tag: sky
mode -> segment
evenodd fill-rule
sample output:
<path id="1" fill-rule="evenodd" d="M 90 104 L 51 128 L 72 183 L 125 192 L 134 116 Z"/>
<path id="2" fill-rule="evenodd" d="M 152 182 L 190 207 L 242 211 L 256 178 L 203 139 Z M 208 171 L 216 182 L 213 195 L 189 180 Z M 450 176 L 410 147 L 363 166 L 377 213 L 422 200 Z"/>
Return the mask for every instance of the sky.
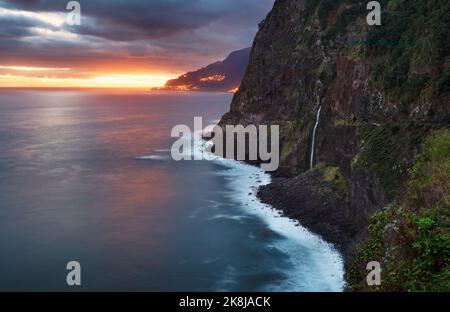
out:
<path id="1" fill-rule="evenodd" d="M 274 0 L 79 0 L 81 11 L 81 25 L 71 25 L 66 21 L 70 10 L 65 9 L 69 0 L 0 0 L 0 87 L 127 87 L 145 88 L 161 86 L 169 79 L 174 78 L 188 71 L 194 70 L 224 58 L 232 51 L 251 46 L 259 24 L 266 16 L 272 7 Z"/>

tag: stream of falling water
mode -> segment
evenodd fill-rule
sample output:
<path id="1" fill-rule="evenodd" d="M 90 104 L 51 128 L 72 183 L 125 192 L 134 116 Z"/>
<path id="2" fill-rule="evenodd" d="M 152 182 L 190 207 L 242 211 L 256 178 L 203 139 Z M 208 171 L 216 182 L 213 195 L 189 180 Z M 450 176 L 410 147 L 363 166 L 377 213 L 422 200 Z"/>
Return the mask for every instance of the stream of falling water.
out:
<path id="1" fill-rule="evenodd" d="M 317 112 L 316 122 L 313 131 L 312 142 L 311 146 L 310 163 L 310 169 L 313 169 L 314 165 L 314 161 L 315 145 L 315 141 L 317 130 L 320 120 L 321 109 L 320 96 L 317 96 L 318 111 Z"/>

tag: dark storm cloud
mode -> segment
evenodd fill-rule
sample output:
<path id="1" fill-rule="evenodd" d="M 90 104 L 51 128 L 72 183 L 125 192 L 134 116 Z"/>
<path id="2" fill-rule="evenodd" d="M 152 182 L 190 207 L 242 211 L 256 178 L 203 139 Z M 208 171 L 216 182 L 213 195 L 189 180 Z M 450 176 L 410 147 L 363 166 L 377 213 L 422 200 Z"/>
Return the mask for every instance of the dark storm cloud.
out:
<path id="1" fill-rule="evenodd" d="M 35 58 L 56 58 L 61 52 L 65 59 L 72 57 L 74 62 L 80 55 L 85 58 L 101 57 L 106 58 L 122 57 L 155 59 L 176 66 L 187 61 L 193 66 L 206 61 L 221 57 L 232 50 L 250 45 L 258 24 L 268 12 L 274 0 L 140 0 L 83 0 L 79 0 L 82 12 L 82 26 L 71 26 L 64 24 L 61 30 L 78 35 L 76 45 L 63 38 L 34 38 L 32 49 L 24 50 L 24 40 L 34 35 L 34 27 L 51 29 L 55 26 L 29 16 L 0 16 L 0 50 L 0 59 L 4 51 L 16 51 L 17 55 L 33 54 Z M 0 0 L 0 8 L 33 12 L 46 12 L 63 13 L 69 0 Z"/>
<path id="2" fill-rule="evenodd" d="M 147 1 L 143 0 L 95 0 L 84 1 L 80 1 L 83 15 L 94 18 L 98 23 L 94 25 L 88 24 L 78 29 L 81 33 L 104 37 L 109 39 L 128 40 L 131 32 L 136 32 L 132 39 L 141 38 L 156 38 L 179 32 L 190 31 L 203 27 L 219 19 L 225 19 L 244 14 L 246 18 L 238 21 L 236 27 L 243 26 L 252 27 L 266 12 L 272 0 L 151 0 Z M 67 0 L 56 0 L 51 1 L 45 0 L 5 0 L 6 7 L 35 11 L 46 11 L 63 12 L 68 2 Z M 117 33 L 118 28 L 123 30 Z"/>

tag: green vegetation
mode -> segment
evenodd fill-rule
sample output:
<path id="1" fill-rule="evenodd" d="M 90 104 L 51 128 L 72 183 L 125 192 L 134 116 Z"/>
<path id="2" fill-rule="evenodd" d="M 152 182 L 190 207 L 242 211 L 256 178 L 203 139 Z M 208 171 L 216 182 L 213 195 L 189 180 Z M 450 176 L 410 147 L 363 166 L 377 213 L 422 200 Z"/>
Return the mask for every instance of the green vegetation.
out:
<path id="1" fill-rule="evenodd" d="M 319 5 L 317 10 L 317 14 L 322 28 L 325 28 L 327 23 L 327 19 L 330 13 L 335 9 L 336 9 L 339 4 L 339 1 L 333 0 L 322 0 Z"/>
<path id="2" fill-rule="evenodd" d="M 368 229 L 368 237 L 360 247 L 357 254 L 353 259 L 346 271 L 346 279 L 349 285 L 350 290 L 355 291 L 368 290 L 365 283 L 365 277 L 367 276 L 366 265 L 370 262 L 378 259 L 382 259 L 384 255 L 384 232 L 390 218 L 389 214 L 384 212 L 380 212 L 371 217 L 370 221 L 370 225 Z M 384 276 L 386 270 L 384 267 L 383 272 L 383 285 L 386 281 L 386 276 Z M 380 286 L 371 290 L 375 291 L 380 290 Z"/>
<path id="3" fill-rule="evenodd" d="M 372 217 L 367 240 L 360 247 L 357 255 L 350 264 L 346 274 L 351 290 L 367 290 L 372 291 L 379 290 L 420 291 L 450 291 L 450 129 L 436 131 L 427 137 L 422 146 L 422 151 L 415 159 L 414 164 L 409 171 L 409 180 L 407 189 L 404 196 L 395 203 L 391 204 L 388 210 L 377 214 Z M 377 288 L 369 288 L 365 282 L 366 275 L 365 266 L 369 261 L 379 261 L 382 265 L 382 285 Z"/>
<path id="4" fill-rule="evenodd" d="M 449 197 L 450 189 L 450 135 L 448 130 L 433 136 L 425 142 L 422 153 L 416 158 L 414 166 L 410 169 L 410 174 L 412 178 L 409 185 L 408 197 L 414 202 L 426 207 L 432 207 L 437 202 L 442 199 L 444 204 L 449 205 L 450 201 Z"/>
<path id="5" fill-rule="evenodd" d="M 413 160 L 411 155 L 414 155 L 414 151 L 421 143 L 432 127 L 431 123 L 412 121 L 402 121 L 404 122 L 390 123 L 379 126 L 367 125 L 359 126 L 359 153 L 353 163 L 355 168 L 368 168 L 374 171 L 388 200 L 392 201 L 399 193 L 403 184 L 407 177 L 408 171 L 412 164 Z"/>
<path id="6" fill-rule="evenodd" d="M 341 196 L 343 198 L 347 197 L 348 193 L 348 185 L 347 181 L 340 171 L 339 167 L 335 167 L 325 166 L 322 164 L 317 165 L 317 169 L 321 171 L 323 175 L 323 180 L 331 184 L 334 192 Z"/>
<path id="7" fill-rule="evenodd" d="M 286 162 L 287 158 L 292 155 L 297 145 L 300 138 L 308 137 L 309 132 L 313 125 L 314 121 L 313 116 L 305 116 L 304 118 L 293 121 L 284 122 L 285 126 L 283 133 L 284 138 L 283 143 L 280 155 L 280 159 L 282 163 Z"/>
<path id="8" fill-rule="evenodd" d="M 375 86 L 384 89 L 389 100 L 399 103 L 404 113 L 410 112 L 412 107 L 425 106 L 435 96 L 449 95 L 450 91 L 449 55 L 450 49 L 450 2 L 446 0 L 398 0 L 394 1 L 383 1 L 382 26 L 369 28 L 366 43 L 366 58 L 375 58 L 379 61 L 373 66 L 373 77 L 372 82 Z"/>
<path id="9" fill-rule="evenodd" d="M 355 1 L 347 1 L 349 5 L 345 7 L 339 15 L 337 15 L 336 20 L 332 26 L 328 30 L 324 37 L 327 41 L 345 32 L 348 26 L 353 23 L 359 18 L 366 17 L 367 13 L 365 5 L 367 3 L 363 1 L 359 1 L 359 3 L 351 4 Z"/>
<path id="10" fill-rule="evenodd" d="M 323 0 L 315 4 L 317 18 L 323 30 L 322 39 L 325 45 L 330 45 L 351 59 L 361 58 L 369 61 L 371 74 L 370 81 L 372 86 L 384 92 L 387 102 L 397 104 L 398 111 L 407 117 L 413 112 L 417 114 L 433 114 L 444 109 L 450 100 L 450 0 L 382 0 L 382 26 L 367 26 L 365 20 L 368 13 L 366 7 L 367 1 L 355 0 Z M 339 36 L 351 34 L 349 25 L 357 25 L 357 32 L 347 37 L 347 41 L 337 40 Z M 303 46 L 311 43 L 311 37 L 305 34 Z M 435 107 L 430 110 L 431 102 Z"/>
<path id="11" fill-rule="evenodd" d="M 336 77 L 335 64 L 331 63 L 328 63 L 322 62 L 316 69 L 312 70 L 312 74 L 316 76 L 322 83 L 327 84 L 332 82 L 335 78 Z"/>

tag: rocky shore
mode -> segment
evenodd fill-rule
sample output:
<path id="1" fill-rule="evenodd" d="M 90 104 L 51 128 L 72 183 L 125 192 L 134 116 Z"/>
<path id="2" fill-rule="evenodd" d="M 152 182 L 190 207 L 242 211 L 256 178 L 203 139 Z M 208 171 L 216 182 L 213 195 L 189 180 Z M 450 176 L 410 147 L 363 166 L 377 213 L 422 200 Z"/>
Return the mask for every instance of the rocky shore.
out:
<path id="1" fill-rule="evenodd" d="M 369 181 L 354 181 L 351 186 L 340 173 L 338 168 L 326 168 L 320 167 L 292 178 L 280 177 L 275 177 L 271 184 L 261 187 L 258 192 L 258 196 L 262 202 L 282 211 L 285 216 L 299 221 L 301 225 L 307 228 L 314 233 L 320 235 L 324 240 L 333 244 L 342 254 L 345 260 L 349 259 L 355 247 L 366 235 L 369 218 L 372 214 L 382 208 L 385 203 L 381 192 Z M 349 196 L 349 188 L 360 196 Z"/>

